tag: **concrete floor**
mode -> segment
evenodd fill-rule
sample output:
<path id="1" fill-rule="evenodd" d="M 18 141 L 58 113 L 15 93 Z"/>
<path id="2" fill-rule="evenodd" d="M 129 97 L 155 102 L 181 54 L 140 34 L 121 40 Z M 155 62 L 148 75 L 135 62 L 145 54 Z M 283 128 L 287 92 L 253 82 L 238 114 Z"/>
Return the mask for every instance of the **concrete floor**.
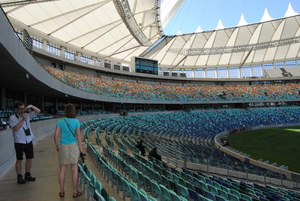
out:
<path id="1" fill-rule="evenodd" d="M 58 177 L 59 168 L 57 152 L 56 152 L 53 140 L 53 136 L 52 134 L 37 142 L 34 146 L 35 158 L 33 159 L 33 163 L 31 171 L 32 176 L 36 177 L 36 181 L 32 182 L 27 181 L 26 184 L 18 184 L 14 165 L 0 178 L 0 201 L 20 201 L 18 200 L 27 201 L 47 201 L 62 200 L 67 201 L 72 200 L 76 200 L 80 201 L 85 200 L 85 195 L 75 198 L 72 197 L 72 189 L 71 170 L 69 166 L 66 174 L 65 189 L 65 197 L 60 198 L 58 194 L 60 190 L 59 188 Z M 106 182 L 101 175 L 88 155 L 87 154 L 86 164 L 96 177 L 102 184 L 104 188 L 108 191 L 110 197 L 114 197 L 116 201 L 123 200 Z M 23 160 L 22 174 L 24 174 L 24 162 Z M 78 191 L 81 191 L 80 187 Z"/>

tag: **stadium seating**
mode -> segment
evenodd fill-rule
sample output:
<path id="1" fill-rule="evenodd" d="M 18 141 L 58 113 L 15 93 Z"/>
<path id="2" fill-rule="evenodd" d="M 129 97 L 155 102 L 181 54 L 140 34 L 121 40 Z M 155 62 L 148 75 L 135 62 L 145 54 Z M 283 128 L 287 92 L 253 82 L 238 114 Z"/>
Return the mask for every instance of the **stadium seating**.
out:
<path id="1" fill-rule="evenodd" d="M 87 92 L 110 97 L 132 99 L 162 101 L 233 101 L 240 100 L 238 101 L 253 100 L 274 100 L 299 99 L 299 95 L 295 91 L 299 88 L 300 84 L 293 83 L 287 84 L 278 84 L 270 85 L 272 84 L 256 85 L 222 85 L 224 86 L 216 85 L 184 85 L 180 84 L 176 85 L 167 84 L 145 83 L 128 80 L 114 80 L 106 78 L 99 78 L 95 76 L 77 72 L 66 70 L 62 70 L 44 65 L 45 69 L 54 77 L 66 84 L 79 90 Z"/>
<path id="2" fill-rule="evenodd" d="M 213 110 L 197 112 L 147 115 L 125 116 L 121 118 L 116 117 L 99 120 L 101 123 L 101 128 L 104 132 L 108 145 L 113 144 L 113 140 L 119 148 L 124 149 L 129 148 L 136 152 L 135 143 L 139 140 L 139 136 L 143 135 L 146 150 L 150 150 L 155 146 L 160 146 L 161 151 L 169 148 L 164 144 L 172 144 L 170 148 L 178 150 L 183 153 L 188 161 L 196 162 L 233 170 L 244 172 L 246 166 L 248 173 L 252 174 L 263 175 L 267 172 L 270 177 L 281 178 L 280 174 L 254 165 L 247 162 L 243 162 L 238 159 L 224 153 L 212 145 L 211 141 L 215 135 L 226 130 L 251 126 L 274 124 L 295 123 L 299 122 L 296 116 L 287 113 L 289 110 L 283 108 L 281 109 L 274 108 L 270 109 L 253 109 L 245 110 L 241 109 L 227 110 Z M 179 140 L 165 142 L 172 137 L 177 137 Z M 108 133 L 113 133 L 113 139 L 108 138 Z M 121 141 L 117 139 L 116 134 L 119 133 Z M 190 143 L 189 139 L 194 139 L 196 143 Z M 177 154 L 178 159 L 185 157 Z M 164 136 L 164 143 L 159 137 Z M 266 113 L 272 117 L 267 116 L 262 113 Z M 294 109 L 299 110 L 296 106 Z M 299 114 L 295 111 L 295 115 Z"/>
<path id="3" fill-rule="evenodd" d="M 112 169 L 112 166 L 108 164 L 114 164 L 114 170 L 122 169 L 123 174 L 119 174 L 114 171 L 112 172 L 118 176 L 118 180 L 122 180 L 125 184 L 118 184 L 117 190 L 123 191 L 124 199 L 129 196 L 131 200 L 153 200 L 155 196 L 159 200 L 214 200 L 218 201 L 229 200 L 248 200 L 288 200 L 297 200 L 300 196 L 299 194 L 293 191 L 267 186 L 263 186 L 255 183 L 251 184 L 243 181 L 239 182 L 228 178 L 223 178 L 216 175 L 210 175 L 210 176 L 200 172 L 196 173 L 184 168 L 181 171 L 177 169 L 158 163 L 154 160 L 148 160 L 134 151 L 132 156 L 120 148 L 118 148 L 119 155 L 112 151 L 108 146 L 102 145 L 103 149 L 103 153 L 106 157 L 107 162 L 107 166 Z M 92 144 L 88 143 L 88 152 L 92 158 L 98 157 L 99 160 L 102 160 L 102 156 L 96 150 Z M 130 170 L 141 172 L 136 179 L 136 183 L 132 181 L 136 177 L 131 175 Z M 83 132 L 87 135 L 92 131 L 87 124 L 86 126 L 87 132 Z M 147 192 L 148 192 L 154 197 L 147 197 Z M 109 136 L 115 135 L 110 132 Z M 126 129 L 122 131 L 126 134 Z M 103 125 L 106 123 L 102 120 Z M 93 162 L 97 163 L 97 159 Z M 138 184 L 142 179 L 142 183 Z M 175 183 L 176 188 L 173 187 Z M 106 120 L 111 121 L 111 119 Z"/>

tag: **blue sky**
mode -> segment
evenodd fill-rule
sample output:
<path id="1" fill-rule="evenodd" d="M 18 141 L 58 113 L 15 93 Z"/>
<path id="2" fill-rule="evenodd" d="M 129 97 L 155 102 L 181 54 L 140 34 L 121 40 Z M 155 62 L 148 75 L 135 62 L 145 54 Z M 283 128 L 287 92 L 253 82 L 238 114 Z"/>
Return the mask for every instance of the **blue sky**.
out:
<path id="1" fill-rule="evenodd" d="M 290 2 L 295 12 L 300 13 L 300 0 L 186 0 L 179 9 L 172 19 L 164 29 L 164 33 L 167 35 L 172 35 L 176 34 L 179 30 L 183 33 L 190 33 L 195 32 L 199 24 L 203 31 L 214 30 L 217 26 L 219 19 L 221 19 L 224 27 L 233 27 L 237 25 L 240 19 L 240 17 L 243 13 L 245 19 L 248 24 L 255 23 L 260 21 L 264 13 L 265 8 L 267 8 L 270 16 L 274 19 L 284 17 L 289 4 Z"/>

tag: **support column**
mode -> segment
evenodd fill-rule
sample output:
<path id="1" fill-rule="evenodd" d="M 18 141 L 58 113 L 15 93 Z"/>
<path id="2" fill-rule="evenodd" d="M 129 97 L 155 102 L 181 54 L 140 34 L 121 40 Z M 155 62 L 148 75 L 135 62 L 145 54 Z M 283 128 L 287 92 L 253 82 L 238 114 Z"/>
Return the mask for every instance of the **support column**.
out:
<path id="1" fill-rule="evenodd" d="M 91 57 L 92 61 L 92 65 L 94 65 L 95 67 L 97 59 L 95 56 L 93 56 Z"/>
<path id="2" fill-rule="evenodd" d="M 82 53 L 78 52 L 76 52 L 75 59 L 75 61 L 80 61 Z"/>
<path id="3" fill-rule="evenodd" d="M 204 70 L 204 78 L 207 78 L 207 69 L 206 68 L 202 69 Z"/>
<path id="4" fill-rule="evenodd" d="M 228 68 L 227 66 L 227 78 L 230 78 L 229 66 Z"/>
<path id="5" fill-rule="evenodd" d="M 239 78 L 242 78 L 241 68 L 243 67 L 238 67 L 238 70 Z"/>
<path id="6" fill-rule="evenodd" d="M 60 46 L 60 56 L 64 58 L 65 58 L 65 53 L 66 47 L 62 46 Z"/>
<path id="7" fill-rule="evenodd" d="M 44 39 L 41 41 L 43 42 L 42 45 L 42 49 L 45 51 L 47 51 L 47 47 L 48 41 Z"/>

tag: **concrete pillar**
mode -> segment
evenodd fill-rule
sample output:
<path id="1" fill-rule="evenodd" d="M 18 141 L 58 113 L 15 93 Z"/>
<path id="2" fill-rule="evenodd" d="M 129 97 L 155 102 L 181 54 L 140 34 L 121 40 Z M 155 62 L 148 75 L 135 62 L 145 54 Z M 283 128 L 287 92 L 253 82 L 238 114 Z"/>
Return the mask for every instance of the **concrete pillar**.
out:
<path id="1" fill-rule="evenodd" d="M 42 41 L 42 49 L 45 51 L 47 51 L 47 47 L 48 41 L 44 39 Z"/>
<path id="2" fill-rule="evenodd" d="M 78 52 L 76 52 L 75 59 L 75 61 L 80 61 L 82 53 Z"/>
<path id="3" fill-rule="evenodd" d="M 60 48 L 60 56 L 64 58 L 65 58 L 65 53 L 66 47 L 62 46 Z"/>
<path id="4" fill-rule="evenodd" d="M 230 78 L 229 67 L 227 67 L 227 76 L 225 77 Z"/>
<path id="5" fill-rule="evenodd" d="M 94 56 L 91 57 L 92 61 L 92 65 L 96 65 L 97 58 Z"/>

